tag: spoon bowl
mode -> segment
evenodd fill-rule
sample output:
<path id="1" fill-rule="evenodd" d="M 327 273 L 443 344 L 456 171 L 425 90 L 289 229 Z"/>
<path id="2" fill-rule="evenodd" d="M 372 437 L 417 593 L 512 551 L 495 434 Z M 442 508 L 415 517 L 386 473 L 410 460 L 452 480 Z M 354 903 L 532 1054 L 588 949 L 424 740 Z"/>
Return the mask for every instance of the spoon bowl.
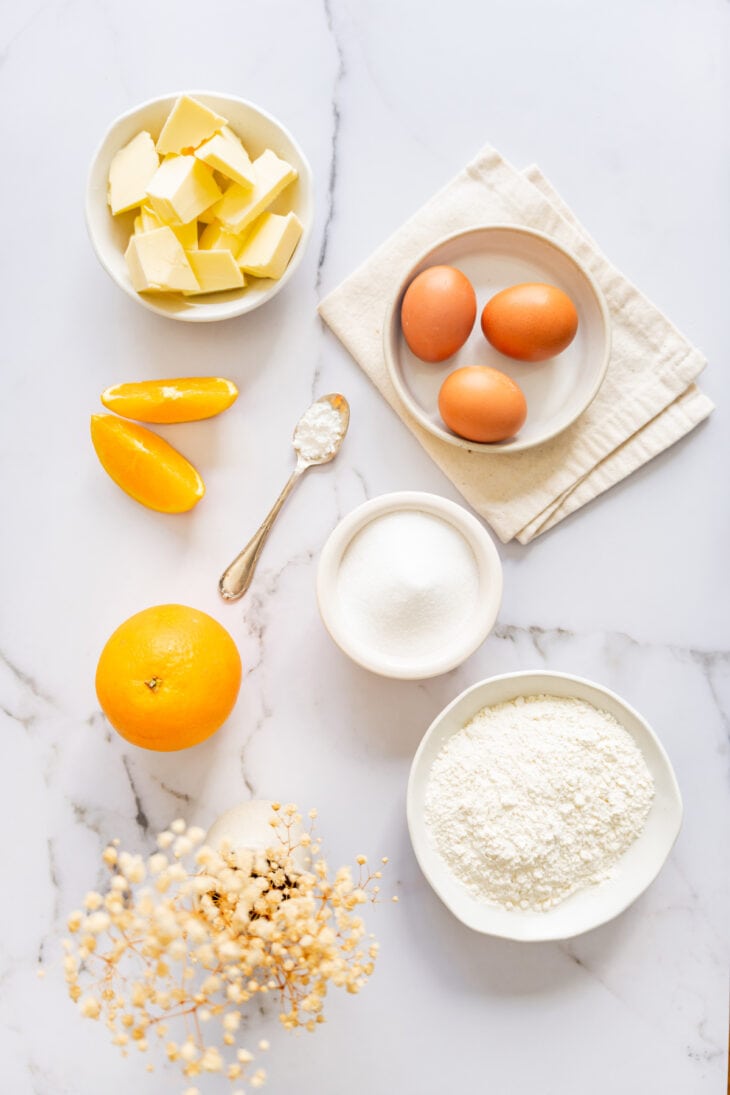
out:
<path id="1" fill-rule="evenodd" d="M 297 457 L 297 462 L 302 464 L 302 469 L 327 463 L 335 458 L 349 427 L 350 409 L 346 398 L 338 393 L 331 393 L 316 400 L 303 414 L 297 424 L 293 433 L 292 441 Z M 335 427 L 335 419 L 328 412 L 328 407 L 339 417 L 338 430 L 333 429 L 333 436 L 328 443 L 322 442 L 322 448 L 316 452 L 313 446 L 317 439 L 316 432 L 316 425 Z"/>
<path id="2" fill-rule="evenodd" d="M 246 546 L 224 572 L 219 581 L 218 588 L 223 600 L 232 601 L 239 600 L 250 586 L 262 549 L 275 520 L 283 505 L 297 481 L 308 468 L 330 462 L 338 453 L 349 426 L 350 411 L 348 402 L 341 394 L 331 393 L 316 400 L 299 419 L 293 434 L 293 443 L 297 458 L 296 466 L 278 498 L 262 524 Z"/>

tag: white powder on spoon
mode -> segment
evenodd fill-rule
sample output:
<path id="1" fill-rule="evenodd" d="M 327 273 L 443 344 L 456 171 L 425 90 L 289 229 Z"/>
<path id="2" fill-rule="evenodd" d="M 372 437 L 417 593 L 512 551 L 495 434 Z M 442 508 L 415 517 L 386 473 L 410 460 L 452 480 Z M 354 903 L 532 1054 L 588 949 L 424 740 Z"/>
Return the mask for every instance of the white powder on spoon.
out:
<path id="1" fill-rule="evenodd" d="M 382 514 L 358 532 L 347 548 L 339 567 L 337 589 L 340 613 L 350 636 L 367 647 L 388 656 L 414 660 L 436 652 L 455 640 L 469 623 L 477 609 L 479 596 L 479 571 L 474 553 L 462 534 L 447 521 L 423 511 L 408 510 Z"/>
<path id="2" fill-rule="evenodd" d="M 302 416 L 297 424 L 294 436 L 294 446 L 304 460 L 321 461 L 335 452 L 342 437 L 347 424 L 340 412 L 326 399 L 316 401 Z"/>
<path id="3" fill-rule="evenodd" d="M 510 909 L 547 910 L 579 889 L 605 881 L 614 874 L 619 860 L 642 831 L 652 803 L 655 788 L 645 760 L 629 733 L 608 713 L 578 699 L 542 695 L 520 698 L 483 709 L 462 729 L 448 739 L 432 765 L 427 784 L 425 816 L 429 837 L 455 876 L 480 900 Z"/>

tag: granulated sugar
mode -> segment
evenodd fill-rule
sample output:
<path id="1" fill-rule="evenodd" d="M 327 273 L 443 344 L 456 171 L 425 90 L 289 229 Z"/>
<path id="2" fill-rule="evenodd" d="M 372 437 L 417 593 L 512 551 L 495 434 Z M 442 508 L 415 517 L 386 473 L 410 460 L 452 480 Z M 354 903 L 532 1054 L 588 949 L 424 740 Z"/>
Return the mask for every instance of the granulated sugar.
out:
<path id="1" fill-rule="evenodd" d="M 653 780 L 641 753 L 628 732 L 611 715 L 581 700 L 542 695 L 517 699 L 481 710 L 469 724 L 449 738 L 432 766 L 426 790 L 426 822 L 431 840 L 457 878 L 480 900 L 508 908 L 547 910 L 579 889 L 605 881 L 613 875 L 617 862 L 644 828 L 654 794 Z"/>
<path id="2" fill-rule="evenodd" d="M 383 514 L 369 523 L 354 537 L 341 562 L 338 575 L 338 597 L 348 632 L 353 638 L 382 655 L 414 659 L 437 652 L 459 637 L 478 609 L 479 593 L 479 571 L 474 553 L 462 534 L 448 522 L 427 512 L 408 510 Z"/>

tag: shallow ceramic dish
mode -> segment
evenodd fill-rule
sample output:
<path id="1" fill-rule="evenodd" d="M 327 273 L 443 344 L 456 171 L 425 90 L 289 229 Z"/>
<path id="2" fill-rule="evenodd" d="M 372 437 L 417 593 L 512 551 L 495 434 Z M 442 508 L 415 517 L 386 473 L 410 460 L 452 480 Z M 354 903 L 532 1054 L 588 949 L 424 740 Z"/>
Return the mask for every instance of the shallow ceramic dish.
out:
<path id="1" fill-rule="evenodd" d="M 464 662 L 486 638 L 493 626 L 501 603 L 502 589 L 502 570 L 499 556 L 491 538 L 482 524 L 461 506 L 442 497 L 422 492 L 395 492 L 375 498 L 356 508 L 339 523 L 330 535 L 321 553 L 318 570 L 317 587 L 318 605 L 325 627 L 336 644 L 356 663 L 379 675 L 401 679 L 424 679 L 447 672 Z M 385 514 L 414 510 L 434 515 L 449 523 L 463 536 L 471 548 L 477 564 L 480 589 L 471 619 L 455 643 L 446 645 L 439 653 L 428 658 L 407 659 L 390 656 L 366 646 L 351 635 L 341 612 L 337 591 L 339 566 L 351 542 L 366 525 Z"/>
<path id="2" fill-rule="evenodd" d="M 611 690 L 581 678 L 553 672 L 537 671 L 494 676 L 465 690 L 436 717 L 423 738 L 412 763 L 407 792 L 407 814 L 410 837 L 420 868 L 437 895 L 457 918 L 476 931 L 503 938 L 526 941 L 543 941 L 569 938 L 595 928 L 622 913 L 650 885 L 665 862 L 678 835 L 682 818 L 682 801 L 672 766 L 656 735 L 640 715 Z M 655 782 L 655 796 L 643 831 L 620 860 L 615 877 L 599 885 L 580 890 L 546 912 L 508 910 L 480 902 L 454 876 L 432 844 L 425 827 L 425 791 L 432 763 L 449 737 L 459 731 L 483 707 L 539 693 L 584 700 L 614 716 L 638 745 Z"/>
<path id="3" fill-rule="evenodd" d="M 384 353 L 389 375 L 404 405 L 426 430 L 450 444 L 473 451 L 505 453 L 523 450 L 546 442 L 570 426 L 594 399 L 604 378 L 610 354 L 610 322 L 604 298 L 591 276 L 569 253 L 545 235 L 534 230 L 508 225 L 469 228 L 443 239 L 430 248 L 405 274 L 386 316 L 384 331 Z M 539 363 L 519 362 L 496 351 L 483 336 L 480 323 L 482 309 L 490 298 L 506 287 L 528 281 L 549 283 L 569 294 L 579 314 L 578 332 L 568 348 L 555 357 Z M 400 316 L 403 294 L 415 276 L 427 267 L 439 264 L 454 265 L 471 280 L 477 295 L 477 319 L 466 344 L 447 361 L 435 364 L 420 361 L 409 349 L 402 334 Z M 438 411 L 438 392 L 445 378 L 454 369 L 469 365 L 488 365 L 508 374 L 521 386 L 529 408 L 526 423 L 515 437 L 499 443 L 476 443 L 460 437 L 447 428 Z"/>
<path id="4" fill-rule="evenodd" d="M 101 264 L 119 286 L 131 297 L 150 311 L 178 320 L 200 322 L 228 319 L 255 309 L 276 295 L 291 278 L 302 259 L 311 230 L 314 210 L 311 170 L 302 150 L 288 131 L 279 121 L 254 104 L 232 96 L 206 91 L 186 91 L 162 96 L 148 101 L 123 114 L 112 123 L 93 157 L 88 178 L 86 200 L 86 220 L 91 241 Z M 189 94 L 227 118 L 232 128 L 241 138 L 252 159 L 269 147 L 298 170 L 298 177 L 269 208 L 273 212 L 295 211 L 304 226 L 303 234 L 284 274 L 279 280 L 247 278 L 247 285 L 242 288 L 194 297 L 185 297 L 180 294 L 138 294 L 131 284 L 124 255 L 133 227 L 135 211 L 112 217 L 107 201 L 107 184 L 109 167 L 114 154 L 141 130 L 148 130 L 156 140 L 171 108 L 180 94 Z"/>

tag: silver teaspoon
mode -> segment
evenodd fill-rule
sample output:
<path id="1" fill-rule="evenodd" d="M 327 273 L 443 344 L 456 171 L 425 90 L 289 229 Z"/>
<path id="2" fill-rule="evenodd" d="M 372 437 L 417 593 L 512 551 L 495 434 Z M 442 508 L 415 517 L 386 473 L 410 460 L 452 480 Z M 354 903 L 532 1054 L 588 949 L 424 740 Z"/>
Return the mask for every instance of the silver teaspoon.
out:
<path id="1" fill-rule="evenodd" d="M 348 402 L 341 394 L 329 394 L 315 401 L 300 418 L 293 435 L 293 444 L 297 457 L 295 469 L 264 521 L 245 547 L 220 577 L 218 586 L 221 596 L 227 601 L 239 600 L 249 588 L 264 545 L 275 520 L 297 481 L 308 468 L 330 462 L 338 453 L 348 428 L 350 413 Z M 328 412 L 329 407 L 338 415 L 339 422 Z"/>

